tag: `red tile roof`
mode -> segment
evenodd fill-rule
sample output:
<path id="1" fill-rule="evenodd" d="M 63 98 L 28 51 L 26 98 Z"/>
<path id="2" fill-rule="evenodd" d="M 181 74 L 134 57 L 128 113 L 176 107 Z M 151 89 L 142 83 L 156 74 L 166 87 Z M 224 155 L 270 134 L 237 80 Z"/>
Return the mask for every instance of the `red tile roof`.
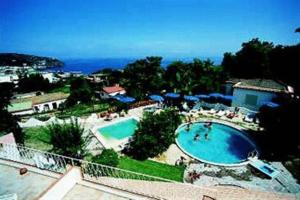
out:
<path id="1" fill-rule="evenodd" d="M 103 88 L 103 91 L 109 94 L 112 93 L 119 92 L 125 90 L 124 88 L 117 85 L 114 86 L 106 87 Z"/>

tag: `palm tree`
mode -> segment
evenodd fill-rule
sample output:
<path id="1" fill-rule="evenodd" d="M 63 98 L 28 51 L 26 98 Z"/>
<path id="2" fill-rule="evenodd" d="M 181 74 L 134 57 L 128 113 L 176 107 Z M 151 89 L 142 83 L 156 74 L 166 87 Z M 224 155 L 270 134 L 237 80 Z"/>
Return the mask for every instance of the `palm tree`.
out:
<path id="1" fill-rule="evenodd" d="M 45 130 L 48 134 L 50 137 L 50 144 L 53 145 L 53 151 L 58 154 L 62 154 L 62 155 L 71 157 L 81 159 L 88 153 L 87 148 L 87 146 L 91 140 L 91 138 L 89 135 L 85 136 L 84 135 L 85 130 L 84 129 L 78 122 L 77 120 L 71 120 L 70 124 L 65 122 L 63 124 L 57 123 L 59 122 L 53 123 L 51 124 L 46 127 Z"/>

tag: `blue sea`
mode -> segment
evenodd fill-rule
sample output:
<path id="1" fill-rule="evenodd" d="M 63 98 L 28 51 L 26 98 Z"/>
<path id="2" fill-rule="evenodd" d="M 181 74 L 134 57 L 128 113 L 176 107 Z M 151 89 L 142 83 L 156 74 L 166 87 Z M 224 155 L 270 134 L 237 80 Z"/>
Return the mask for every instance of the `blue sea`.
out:
<path id="1" fill-rule="evenodd" d="M 140 58 L 96 58 L 92 59 L 60 59 L 65 63 L 65 67 L 57 67 L 51 68 L 50 72 L 51 71 L 57 71 L 72 72 L 77 71 L 75 72 L 80 72 L 84 74 L 90 74 L 99 70 L 106 68 L 118 69 L 122 69 L 128 64 L 133 62 Z M 179 59 L 173 58 L 175 59 L 163 59 L 162 61 L 162 65 L 163 67 L 167 67 L 170 63 L 174 61 L 179 60 L 186 62 L 189 62 L 193 60 L 193 58 L 184 58 Z M 218 57 L 210 57 L 209 59 L 211 60 L 217 65 L 221 63 L 222 58 Z M 206 59 L 208 58 L 204 58 L 202 59 Z"/>

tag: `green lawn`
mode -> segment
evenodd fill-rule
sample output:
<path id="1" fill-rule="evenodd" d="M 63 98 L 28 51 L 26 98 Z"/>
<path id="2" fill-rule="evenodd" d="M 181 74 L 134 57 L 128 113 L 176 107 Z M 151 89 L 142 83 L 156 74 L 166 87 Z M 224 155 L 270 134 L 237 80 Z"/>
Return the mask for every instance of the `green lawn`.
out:
<path id="1" fill-rule="evenodd" d="M 64 85 L 64 86 L 57 88 L 53 89 L 50 91 L 48 92 L 52 93 L 61 92 L 66 93 L 70 93 L 70 85 Z"/>
<path id="2" fill-rule="evenodd" d="M 25 133 L 25 146 L 34 148 L 40 150 L 45 151 L 49 151 L 52 149 L 52 145 L 49 144 L 49 135 L 44 131 L 43 127 L 35 127 L 33 128 L 28 128 L 24 129 Z"/>
<path id="3" fill-rule="evenodd" d="M 71 116 L 75 116 L 79 117 L 81 116 L 88 115 L 91 113 L 97 112 L 101 112 L 106 110 L 111 107 L 110 106 L 108 103 L 95 103 L 93 107 L 93 104 L 78 104 L 67 109 L 62 112 L 58 112 L 57 115 L 57 117 L 62 118 L 66 118 Z"/>
<path id="4" fill-rule="evenodd" d="M 121 157 L 119 161 L 119 165 L 118 166 L 119 168 L 128 170 L 136 172 L 154 176 L 161 177 L 167 179 L 174 180 L 180 182 L 184 181 L 183 180 L 184 167 L 180 166 L 174 166 L 157 162 L 149 160 L 141 161 L 135 160 L 128 157 Z"/>

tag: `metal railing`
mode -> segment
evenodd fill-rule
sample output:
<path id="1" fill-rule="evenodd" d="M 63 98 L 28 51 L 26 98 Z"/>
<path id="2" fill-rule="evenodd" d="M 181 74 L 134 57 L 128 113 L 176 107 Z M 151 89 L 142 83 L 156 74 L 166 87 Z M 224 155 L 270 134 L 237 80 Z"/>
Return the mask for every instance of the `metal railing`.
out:
<path id="1" fill-rule="evenodd" d="M 88 161 L 77 159 L 56 154 L 42 151 L 27 147 L 19 145 L 12 144 L 0 143 L 0 158 L 9 160 L 29 165 L 34 166 L 41 169 L 45 169 L 51 171 L 59 173 L 65 173 L 67 169 L 67 165 L 76 166 L 80 167 L 82 172 L 83 178 L 87 180 L 95 181 L 104 177 L 109 177 L 123 179 L 131 179 L 149 181 L 171 182 L 175 182 L 175 181 L 153 176 L 122 169 L 113 167 L 90 162 Z"/>

